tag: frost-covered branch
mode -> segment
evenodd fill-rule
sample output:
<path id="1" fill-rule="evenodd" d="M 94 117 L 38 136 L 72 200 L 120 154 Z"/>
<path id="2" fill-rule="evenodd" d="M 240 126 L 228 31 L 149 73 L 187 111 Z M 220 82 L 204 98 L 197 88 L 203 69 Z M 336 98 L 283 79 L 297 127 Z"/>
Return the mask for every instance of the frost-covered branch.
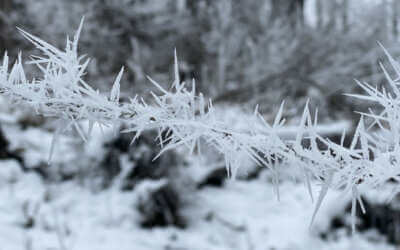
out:
<path id="1" fill-rule="evenodd" d="M 50 157 L 59 134 L 72 127 L 76 129 L 83 140 L 87 139 L 94 125 L 116 127 L 123 122 L 127 128 L 122 132 L 134 132 L 133 140 L 139 137 L 143 131 L 150 129 L 158 129 L 158 140 L 162 148 L 160 153 L 184 145 L 192 152 L 199 150 L 201 141 L 212 147 L 225 158 L 228 175 L 233 177 L 245 158 L 249 158 L 259 165 L 268 167 L 274 173 L 277 192 L 279 180 L 277 168 L 279 162 L 283 162 L 294 168 L 300 168 L 303 172 L 312 199 L 311 179 L 315 179 L 322 183 L 322 188 L 317 200 L 313 220 L 329 188 L 341 189 L 352 194 L 353 200 L 352 214 L 354 219 L 357 201 L 362 206 L 359 190 L 360 186 L 377 187 L 390 179 L 399 180 L 400 172 L 398 167 L 400 148 L 400 92 L 399 88 L 400 66 L 388 53 L 389 60 L 398 76 L 393 80 L 384 68 L 383 69 L 392 91 L 379 90 L 365 83 L 358 83 L 368 95 L 352 95 L 355 97 L 380 104 L 384 110 L 377 114 L 363 114 L 356 130 L 350 148 L 343 147 L 345 136 L 344 131 L 340 144 L 333 143 L 317 133 L 317 113 L 313 118 L 306 104 L 295 140 L 284 140 L 278 135 L 285 121 L 282 117 L 284 104 L 282 103 L 272 124 L 268 124 L 256 108 L 246 128 L 238 129 L 220 118 L 214 109 L 211 101 L 206 101 L 202 94 L 197 94 L 194 79 L 189 89 L 179 78 L 177 57 L 175 52 L 174 81 L 170 90 L 165 89 L 158 83 L 149 77 L 149 81 L 158 88 L 159 95 L 152 92 L 152 100 L 144 100 L 137 96 L 126 102 L 120 102 L 120 85 L 123 69 L 118 74 L 109 95 L 104 95 L 83 80 L 90 60 L 78 55 L 78 41 L 82 27 L 83 19 L 73 40 L 68 39 L 65 49 L 61 50 L 38 38 L 20 29 L 22 34 L 42 52 L 43 56 L 32 56 L 29 63 L 37 66 L 41 73 L 39 77 L 28 81 L 24 71 L 21 55 L 12 67 L 9 66 L 9 57 L 5 54 L 0 71 L 0 93 L 17 103 L 26 104 L 34 108 L 38 114 L 59 119 L 60 125 L 54 136 Z M 375 122 L 366 129 L 363 116 L 371 117 Z M 89 127 L 86 132 L 80 125 L 81 120 L 89 120 Z M 304 146 L 305 139 L 309 142 L 309 146 Z M 378 127 L 379 132 L 371 131 Z"/>

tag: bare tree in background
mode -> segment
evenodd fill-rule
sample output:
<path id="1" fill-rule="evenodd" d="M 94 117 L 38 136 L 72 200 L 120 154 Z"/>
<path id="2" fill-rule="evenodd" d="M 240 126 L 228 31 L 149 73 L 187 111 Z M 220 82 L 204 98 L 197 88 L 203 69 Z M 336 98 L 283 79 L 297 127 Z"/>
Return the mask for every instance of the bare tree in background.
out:
<path id="1" fill-rule="evenodd" d="M 344 33 L 347 33 L 349 30 L 348 10 L 349 8 L 349 0 L 342 0 L 342 4 L 341 8 L 342 12 L 342 28 Z"/>
<path id="2" fill-rule="evenodd" d="M 392 3 L 392 32 L 394 39 L 397 39 L 398 35 L 398 17 L 399 5 L 399 1 L 397 0 L 393 0 Z"/>
<path id="3" fill-rule="evenodd" d="M 327 26 L 328 24 L 328 29 L 333 30 L 337 28 L 337 21 L 338 17 L 339 5 L 337 1 L 338 0 L 331 0 L 328 5 L 329 9 L 328 15 L 329 20 Z"/>
<path id="4" fill-rule="evenodd" d="M 0 51 L 4 50 L 4 49 L 6 46 L 7 33 L 5 31 L 7 27 L 7 20 L 5 20 L 7 17 L 7 12 L 8 14 L 11 10 L 12 6 L 12 0 L 1 0 L 0 3 L 0 9 L 1 13 L 0 18 Z"/>
<path id="5" fill-rule="evenodd" d="M 271 0 L 271 20 L 275 20 L 279 18 L 287 18 L 292 25 L 293 26 L 297 26 L 297 24 L 299 24 L 303 25 L 304 23 L 304 8 L 305 0 L 288 0 L 284 1 L 280 0 Z"/>
<path id="6" fill-rule="evenodd" d="M 320 29 L 322 28 L 323 24 L 323 0 L 317 0 L 315 1 L 316 5 L 316 12 L 317 24 L 317 28 Z"/>
<path id="7" fill-rule="evenodd" d="M 11 8 L 12 4 L 12 0 L 1 0 L 0 3 L 0 10 L 6 13 L 7 10 L 8 12 Z"/>
<path id="8" fill-rule="evenodd" d="M 180 12 L 184 11 L 187 7 L 187 1 L 185 0 L 176 0 L 176 7 L 178 11 L 179 12 Z"/>
<path id="9" fill-rule="evenodd" d="M 386 40 L 389 36 L 389 29 L 387 19 L 389 12 L 388 14 L 389 1 L 387 0 L 382 0 L 381 4 L 381 8 L 383 13 L 382 14 L 382 19 L 381 21 L 382 23 L 380 31 L 382 32 L 382 37 L 386 38 L 384 39 Z"/>

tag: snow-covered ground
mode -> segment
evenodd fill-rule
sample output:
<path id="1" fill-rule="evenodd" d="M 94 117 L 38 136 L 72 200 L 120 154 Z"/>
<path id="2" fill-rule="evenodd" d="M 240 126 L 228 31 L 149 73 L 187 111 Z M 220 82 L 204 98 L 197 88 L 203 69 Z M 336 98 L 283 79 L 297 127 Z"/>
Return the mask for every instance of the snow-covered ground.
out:
<path id="1" fill-rule="evenodd" d="M 333 215 L 340 212 L 346 199 L 333 192 L 323 205 L 314 225 L 309 228 L 313 205 L 303 184 L 289 181 L 283 182 L 281 186 L 281 201 L 277 200 L 271 184 L 264 177 L 251 181 L 228 181 L 224 188 L 214 188 L 208 187 L 193 193 L 184 209 L 184 214 L 189 220 L 187 229 L 178 229 L 173 227 L 150 229 L 144 229 L 139 226 L 140 215 L 135 209 L 137 191 L 123 192 L 115 189 L 111 189 L 95 193 L 73 181 L 50 185 L 45 183 L 34 173 L 22 173 L 17 162 L 10 160 L 0 161 L 1 168 L 0 209 L 0 249 L 8 250 L 33 249 L 64 249 L 85 250 L 89 249 L 120 250 L 179 249 L 198 250 L 269 249 L 302 249 L 306 250 L 319 249 L 396 249 L 382 242 L 369 242 L 367 234 L 351 236 L 344 234 L 335 240 L 327 241 L 321 239 L 318 234 L 325 229 Z"/>

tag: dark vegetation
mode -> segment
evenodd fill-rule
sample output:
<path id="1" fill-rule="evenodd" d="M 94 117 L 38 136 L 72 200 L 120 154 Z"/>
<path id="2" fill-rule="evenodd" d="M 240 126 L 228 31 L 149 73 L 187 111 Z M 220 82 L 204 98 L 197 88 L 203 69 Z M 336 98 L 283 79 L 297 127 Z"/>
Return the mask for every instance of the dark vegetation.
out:
<path id="1" fill-rule="evenodd" d="M 374 230 L 376 231 L 385 237 L 389 243 L 396 245 L 400 244 L 400 209 L 398 205 L 398 199 L 389 204 L 373 202 L 363 198 L 363 203 L 367 212 L 369 213 L 364 213 L 360 210 L 356 211 L 357 221 L 357 230 L 360 232 L 364 232 Z M 349 235 L 351 232 L 351 226 L 348 221 L 348 216 L 351 210 L 351 204 L 348 204 L 342 213 L 339 214 L 332 219 L 330 226 L 329 231 L 321 234 L 321 237 L 332 239 L 334 234 L 339 230 L 345 230 Z"/>

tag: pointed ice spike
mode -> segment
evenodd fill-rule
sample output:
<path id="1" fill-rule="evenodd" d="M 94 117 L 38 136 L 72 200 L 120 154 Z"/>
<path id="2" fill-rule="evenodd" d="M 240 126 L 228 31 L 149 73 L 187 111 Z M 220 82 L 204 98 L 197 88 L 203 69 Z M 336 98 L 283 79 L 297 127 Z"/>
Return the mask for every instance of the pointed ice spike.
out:
<path id="1" fill-rule="evenodd" d="M 316 108 L 314 120 L 314 127 L 316 127 L 318 123 L 318 108 Z"/>
<path id="2" fill-rule="evenodd" d="M 67 52 L 71 50 L 71 43 L 69 39 L 69 38 L 68 34 L 66 40 L 66 44 L 65 51 Z"/>
<path id="3" fill-rule="evenodd" d="M 200 115 L 201 117 L 205 115 L 205 107 L 206 109 L 204 97 L 202 93 L 200 93 L 199 96 L 199 103 Z"/>
<path id="4" fill-rule="evenodd" d="M 358 193 L 357 199 L 359 203 L 361 210 L 363 214 L 366 214 L 366 210 L 363 202 L 361 198 L 361 195 Z"/>
<path id="5" fill-rule="evenodd" d="M 387 81 L 388 81 L 391 86 L 393 91 L 395 92 L 396 96 L 400 96 L 400 92 L 394 81 L 390 76 L 386 69 L 382 63 L 379 63 L 380 67 L 384 73 L 385 76 Z"/>
<path id="6" fill-rule="evenodd" d="M 309 115 L 309 110 L 308 106 L 309 104 L 309 100 L 307 100 L 303 113 L 300 124 L 300 128 L 298 132 L 297 131 L 296 140 L 296 144 L 294 145 L 298 146 L 301 145 L 301 141 L 303 136 L 305 132 L 307 119 Z"/>
<path id="7" fill-rule="evenodd" d="M 82 29 L 85 18 L 84 16 L 83 16 L 80 22 L 79 28 L 78 29 L 74 37 L 73 45 L 73 49 L 74 53 L 77 53 L 78 44 L 80 37 L 80 36 Z"/>
<path id="8" fill-rule="evenodd" d="M 316 135 L 317 135 L 316 131 L 315 130 L 315 126 L 314 128 L 313 123 L 311 118 L 311 114 L 309 114 L 307 118 L 308 129 L 308 133 L 311 146 L 311 150 L 315 151 L 313 152 L 318 152 L 317 139 Z M 316 111 L 314 122 L 315 125 L 317 122 L 317 117 L 318 113 Z"/>
<path id="9" fill-rule="evenodd" d="M 344 127 L 342 134 L 340 142 L 340 144 L 343 148 L 345 138 L 346 136 L 346 130 Z"/>
<path id="10" fill-rule="evenodd" d="M 90 61 L 90 58 L 88 58 L 80 67 L 80 69 L 78 75 L 80 78 L 83 74 L 84 75 L 86 69 Z M 91 90 L 92 88 L 90 87 L 88 88 L 88 86 L 83 80 L 82 82 L 85 87 L 87 87 L 87 88 Z"/>
<path id="11" fill-rule="evenodd" d="M 322 187 L 313 213 L 310 225 L 311 227 L 314 221 L 315 221 L 316 215 L 318 211 L 319 210 L 323 200 L 325 197 L 328 191 L 333 179 L 333 173 L 330 173 L 327 177 L 326 181 Z"/>
<path id="12" fill-rule="evenodd" d="M 311 199 L 312 203 L 314 203 L 314 198 L 311 185 L 310 175 L 304 167 L 304 170 L 303 170 L 305 173 L 306 181 L 307 189 Z"/>
<path id="13" fill-rule="evenodd" d="M 24 69 L 22 65 L 22 54 L 23 53 L 19 52 L 18 57 L 18 70 L 20 77 L 20 79 L 22 83 L 26 83 L 27 81 L 26 75 L 25 74 Z"/>
<path id="14" fill-rule="evenodd" d="M 185 140 L 181 140 L 175 143 L 170 143 L 160 150 L 160 152 L 151 160 L 153 161 L 157 160 L 163 153 L 171 149 L 176 148 L 181 145 L 186 144 L 186 147 L 187 145 L 189 149 L 190 147 L 190 143 L 196 136 L 195 134 L 193 137 L 193 135 L 188 138 L 185 138 Z"/>
<path id="15" fill-rule="evenodd" d="M 358 81 L 359 80 L 355 80 L 355 81 L 359 87 L 360 87 L 370 96 L 365 95 L 349 94 L 344 94 L 347 96 L 354 97 L 360 99 L 368 100 L 373 102 L 377 102 L 377 100 L 379 100 L 381 95 L 379 91 L 375 88 L 374 88 L 367 83 Z"/>
<path id="16" fill-rule="evenodd" d="M 168 92 L 163 88 L 154 80 L 150 77 L 148 76 L 147 75 L 147 79 L 155 86 L 160 90 L 166 95 L 170 94 L 168 93 L 170 92 Z"/>
<path id="17" fill-rule="evenodd" d="M 117 102 L 119 102 L 120 96 L 120 82 L 124 71 L 124 67 L 122 67 L 113 85 L 110 95 L 110 101 Z"/>
<path id="18" fill-rule="evenodd" d="M 196 96 L 196 83 L 194 77 L 192 80 L 192 89 L 190 93 L 191 102 L 192 114 L 193 119 L 194 119 L 196 110 L 196 100 L 195 102 Z"/>
<path id="19" fill-rule="evenodd" d="M 254 110 L 254 113 L 252 113 L 256 116 L 259 114 L 259 110 L 258 112 L 259 108 L 259 106 L 257 103 Z"/>
<path id="20" fill-rule="evenodd" d="M 40 50 L 42 50 L 45 54 L 49 54 L 45 52 L 50 52 L 54 55 L 60 56 L 60 55 L 64 54 L 64 53 L 52 45 L 37 37 L 17 27 L 17 28 L 25 38 L 33 44 Z"/>
<path id="21" fill-rule="evenodd" d="M 74 118 L 72 121 L 73 125 L 78 133 L 80 137 L 81 137 L 84 142 L 87 142 L 87 140 L 81 128 L 80 127 L 80 126 Z"/>
<path id="22" fill-rule="evenodd" d="M 57 128 L 57 130 L 54 134 L 52 139 L 51 144 L 48 160 L 48 165 L 51 165 L 52 158 L 55 146 L 56 143 L 59 135 L 58 130 Z"/>
<path id="23" fill-rule="evenodd" d="M 57 122 L 59 123 L 58 126 L 55 131 L 52 138 L 49 155 L 48 160 L 48 165 L 51 165 L 52 157 L 54 152 L 55 146 L 61 133 L 67 128 L 70 126 L 68 125 L 65 127 L 61 126 L 64 124 L 64 121 L 60 120 Z"/>
<path id="24" fill-rule="evenodd" d="M 163 134 L 161 133 L 163 133 L 163 129 L 162 128 L 158 128 L 158 135 L 156 139 L 157 141 L 158 139 L 161 148 L 165 147 L 164 146 Z"/>
<path id="25" fill-rule="evenodd" d="M 363 116 L 361 116 L 360 121 L 359 138 L 361 146 L 361 148 L 363 156 L 364 159 L 369 160 L 369 153 L 368 140 L 365 133 L 364 120 Z"/>
<path id="26" fill-rule="evenodd" d="M 3 59 L 3 69 L 6 73 L 8 70 L 8 60 L 9 62 L 8 52 L 6 51 L 4 56 Z"/>
<path id="27" fill-rule="evenodd" d="M 196 93 L 196 82 L 195 78 L 192 78 L 192 88 L 191 93 L 194 97 Z"/>
<path id="28" fill-rule="evenodd" d="M 282 118 L 283 110 L 285 102 L 286 101 L 283 101 L 280 106 L 279 110 L 276 116 L 273 124 L 273 128 L 277 127 L 279 124 Z"/>
<path id="29" fill-rule="evenodd" d="M 360 130 L 362 125 L 361 120 L 360 118 L 360 120 L 353 136 L 353 138 L 350 146 L 350 150 L 354 150 L 356 146 L 360 136 Z"/>
<path id="30" fill-rule="evenodd" d="M 356 218 L 356 213 L 357 197 L 357 192 L 355 188 L 356 187 L 353 187 L 352 198 L 351 216 L 351 222 L 352 234 L 356 233 L 355 232 Z"/>
<path id="31" fill-rule="evenodd" d="M 231 170 L 231 164 L 229 160 L 225 154 L 224 160 L 225 158 L 225 165 L 227 174 L 227 178 L 230 179 L 231 177 L 230 168 Z"/>
<path id="32" fill-rule="evenodd" d="M 382 49 L 386 55 L 389 60 L 389 61 L 393 68 L 396 72 L 397 75 L 400 76 L 400 66 L 398 62 L 393 58 L 383 45 L 379 42 L 378 43 L 378 44 Z"/>
<path id="33" fill-rule="evenodd" d="M 132 146 L 135 141 L 139 138 L 142 132 L 143 131 L 139 130 L 137 131 L 136 131 L 135 135 L 132 139 L 129 145 L 130 146 Z"/>
<path id="34" fill-rule="evenodd" d="M 189 155 L 193 155 L 195 150 L 196 145 L 198 144 L 197 141 L 198 140 L 192 140 L 191 144 L 192 142 L 192 145 L 191 146 Z"/>
<path id="35" fill-rule="evenodd" d="M 173 87 L 178 88 L 179 88 L 180 81 L 179 70 L 179 66 L 178 62 L 177 51 L 175 47 L 174 54 L 174 73 L 175 81 L 174 79 Z"/>

